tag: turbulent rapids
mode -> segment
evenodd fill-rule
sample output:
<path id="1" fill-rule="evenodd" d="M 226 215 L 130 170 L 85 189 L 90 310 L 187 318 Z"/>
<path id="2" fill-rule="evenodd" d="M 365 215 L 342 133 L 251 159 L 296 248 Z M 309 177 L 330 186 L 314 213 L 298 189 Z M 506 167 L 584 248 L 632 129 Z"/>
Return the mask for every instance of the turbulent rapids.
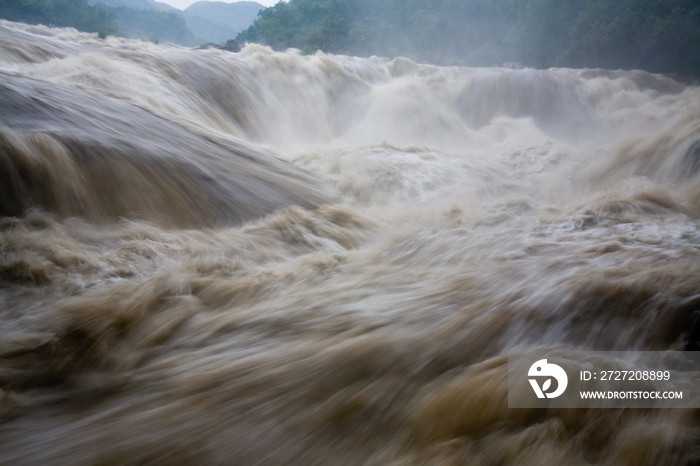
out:
<path id="1" fill-rule="evenodd" d="M 700 88 L 640 71 L 479 69 L 426 66 L 406 60 L 283 53 L 249 44 L 239 54 L 97 37 L 74 31 L 0 21 L 0 464 L 276 464 L 687 465 L 700 463 L 700 412 L 693 410 L 507 409 L 507 357 L 527 349 L 556 347 L 572 350 L 676 350 L 696 346 L 700 331 L 693 323 L 700 304 Z"/>

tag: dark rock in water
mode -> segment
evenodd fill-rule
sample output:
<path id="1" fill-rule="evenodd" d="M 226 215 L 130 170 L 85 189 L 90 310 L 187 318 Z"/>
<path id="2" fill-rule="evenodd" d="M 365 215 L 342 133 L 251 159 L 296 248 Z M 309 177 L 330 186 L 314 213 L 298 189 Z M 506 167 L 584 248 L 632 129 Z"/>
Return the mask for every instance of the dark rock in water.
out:
<path id="1" fill-rule="evenodd" d="M 687 327 L 687 331 L 685 335 L 683 350 L 686 351 L 700 351 L 700 310 L 696 310 L 688 316 Z"/>
<path id="2" fill-rule="evenodd" d="M 226 42 L 223 47 L 223 50 L 225 50 L 236 53 L 240 52 L 241 48 L 240 44 L 237 40 L 233 39 L 231 39 Z"/>
<path id="3" fill-rule="evenodd" d="M 4 155 L 4 147 L 0 146 L 0 215 L 9 216 L 18 216 L 22 215 L 24 211 L 22 199 L 19 198 L 20 192 L 14 187 L 11 167 L 9 165 L 9 160 Z"/>
<path id="4" fill-rule="evenodd" d="M 216 49 L 222 49 L 222 47 L 221 45 L 209 42 L 204 44 L 203 44 L 196 48 L 195 50 L 199 50 Z"/>
<path id="5" fill-rule="evenodd" d="M 700 169 L 700 139 L 692 143 L 686 154 L 686 160 L 685 167 L 687 171 L 685 172 L 690 176 L 695 175 Z"/>
<path id="6" fill-rule="evenodd" d="M 240 52 L 241 48 L 240 43 L 234 39 L 232 39 L 227 41 L 224 45 L 221 45 L 209 42 L 201 45 L 195 49 L 200 50 L 214 49 L 223 50 L 236 53 Z"/>
<path id="7" fill-rule="evenodd" d="M 174 226 L 220 225 L 238 223 L 289 205 L 312 208 L 328 200 L 313 180 L 289 164 L 230 139 L 199 135 L 136 106 L 110 98 L 95 96 L 74 88 L 0 72 L 0 166 L 1 170 L 0 215 L 17 215 L 29 208 L 37 206 L 64 216 L 81 216 L 93 221 L 106 221 L 122 218 L 143 219 Z"/>

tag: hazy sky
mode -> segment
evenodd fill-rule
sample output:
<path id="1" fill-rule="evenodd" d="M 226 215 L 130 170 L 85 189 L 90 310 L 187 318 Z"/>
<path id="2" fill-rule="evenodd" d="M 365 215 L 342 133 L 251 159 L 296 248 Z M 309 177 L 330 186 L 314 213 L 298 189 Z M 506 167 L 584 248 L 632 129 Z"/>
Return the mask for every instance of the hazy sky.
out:
<path id="1" fill-rule="evenodd" d="M 155 0 L 157 1 L 168 4 L 177 8 L 182 9 L 186 8 L 199 0 Z M 252 0 L 262 4 L 265 6 L 271 6 L 277 3 L 280 0 Z M 235 3 L 236 0 L 218 0 L 227 3 Z"/>

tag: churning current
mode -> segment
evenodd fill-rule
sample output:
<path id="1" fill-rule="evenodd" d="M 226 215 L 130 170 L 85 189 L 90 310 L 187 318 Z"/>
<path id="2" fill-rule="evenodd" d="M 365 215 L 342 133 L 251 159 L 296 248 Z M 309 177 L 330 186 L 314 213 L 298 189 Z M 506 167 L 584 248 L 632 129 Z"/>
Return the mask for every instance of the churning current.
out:
<path id="1" fill-rule="evenodd" d="M 700 89 L 668 77 L 637 71 L 437 67 L 408 61 L 285 52 L 248 44 L 239 54 L 160 45 L 0 21 L 0 464 L 497 465 L 688 465 L 700 462 L 698 410 L 507 409 L 507 357 L 528 350 L 682 350 L 699 337 L 692 320 L 700 308 Z"/>

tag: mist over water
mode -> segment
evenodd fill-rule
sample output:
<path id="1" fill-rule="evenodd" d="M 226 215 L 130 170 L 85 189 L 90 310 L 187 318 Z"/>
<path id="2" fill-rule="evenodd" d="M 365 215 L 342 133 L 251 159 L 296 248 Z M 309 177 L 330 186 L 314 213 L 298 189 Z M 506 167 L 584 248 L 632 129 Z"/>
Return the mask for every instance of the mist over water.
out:
<path id="1" fill-rule="evenodd" d="M 698 413 L 694 410 L 507 410 L 507 356 L 527 349 L 610 350 L 680 350 L 690 337 L 692 316 L 700 304 L 700 89 L 645 72 L 557 69 L 454 68 L 420 65 L 407 60 L 282 53 L 251 44 L 237 54 L 90 36 L 72 31 L 0 22 L 0 393 L 0 464 L 251 464 L 688 465 L 700 462 Z"/>

